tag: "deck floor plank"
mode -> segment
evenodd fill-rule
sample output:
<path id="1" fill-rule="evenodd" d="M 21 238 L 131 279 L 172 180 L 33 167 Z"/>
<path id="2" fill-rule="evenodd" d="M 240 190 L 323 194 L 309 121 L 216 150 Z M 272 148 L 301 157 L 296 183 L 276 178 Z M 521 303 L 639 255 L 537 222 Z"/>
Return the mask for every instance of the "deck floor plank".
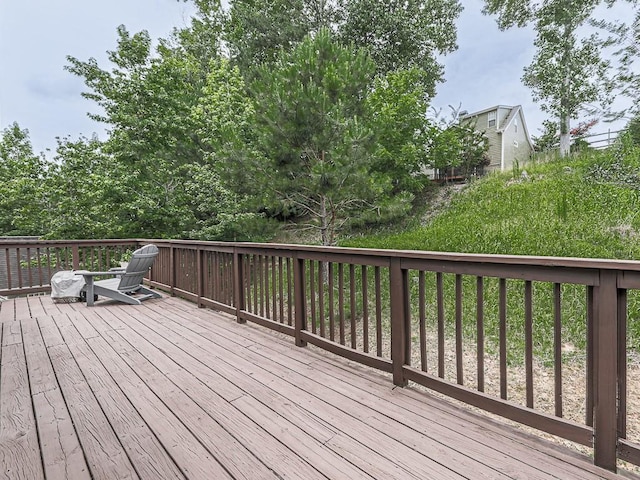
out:
<path id="1" fill-rule="evenodd" d="M 584 457 L 580 456 L 577 462 L 572 453 L 566 454 L 557 449 L 549 449 L 546 442 L 526 441 L 524 435 L 504 435 L 504 428 L 487 431 L 485 417 L 469 416 L 468 412 L 436 399 L 434 405 L 444 405 L 445 410 L 449 415 L 443 424 L 449 433 L 443 437 L 455 445 L 459 445 L 464 448 L 481 449 L 483 454 L 474 458 L 492 459 L 492 450 L 496 451 L 503 460 L 509 458 L 516 461 L 517 466 L 510 468 L 511 462 L 500 462 L 504 469 L 516 478 L 522 477 L 529 478 L 544 478 L 559 475 L 563 478 L 580 479 L 585 478 L 585 470 L 594 474 L 594 478 L 615 478 L 615 476 L 592 465 L 584 466 Z M 363 387 L 358 383 L 363 377 L 371 376 L 379 379 L 379 383 L 375 388 L 378 396 L 383 391 L 383 399 L 387 402 L 398 396 L 395 392 L 401 392 L 402 397 L 408 392 L 416 393 L 419 397 L 415 402 L 421 413 L 427 416 L 427 430 L 432 433 L 434 424 L 438 422 L 439 414 L 428 415 L 429 409 L 424 409 L 425 393 L 411 392 L 411 389 L 390 389 L 390 381 L 377 373 L 362 376 L 362 372 L 372 372 L 364 367 L 357 365 L 358 373 L 350 375 L 348 382 L 337 381 L 349 367 L 344 359 L 337 357 L 327 360 L 327 356 L 319 353 L 314 361 L 322 365 L 333 372 L 333 376 L 324 386 L 338 385 L 351 390 L 354 395 Z M 193 306 L 178 308 L 174 305 L 164 306 L 164 311 L 172 313 L 172 318 L 186 316 L 199 325 L 196 330 L 215 341 L 225 337 L 231 337 L 235 342 L 234 333 L 217 323 L 207 320 L 206 312 Z M 251 339 L 250 349 L 258 349 L 261 343 L 268 344 L 267 351 L 277 350 L 282 354 L 280 358 L 303 358 L 300 363 L 304 365 L 310 365 L 308 357 L 314 358 L 314 355 L 302 349 L 290 349 L 287 345 L 261 340 L 263 332 L 255 327 L 251 333 L 247 333 L 243 343 L 247 344 L 246 338 Z M 557 452 L 560 462 L 556 465 L 549 463 L 548 458 L 551 452 Z M 307 371 L 313 380 L 322 378 L 315 366 Z M 455 433 L 457 427 L 459 432 L 472 441 L 459 443 Z M 157 306 L 148 306 L 153 308 L 158 315 Z M 201 328 L 209 328 L 209 335 Z M 549 472 L 544 474 L 539 468 L 543 468 Z M 403 397 L 400 407 L 405 408 Z M 287 367 L 286 360 L 280 360 Z M 477 419 L 479 424 L 470 422 Z M 255 364 L 263 364 L 258 359 Z M 380 385 L 387 388 L 380 389 Z M 543 451 L 538 450 L 541 445 Z"/>
<path id="2" fill-rule="evenodd" d="M 40 441 L 42 460 L 47 478 L 89 479 L 90 475 L 72 420 L 61 392 L 37 322 L 35 318 L 30 321 L 22 321 L 25 354 L 27 359 L 29 380 Z"/>
<path id="3" fill-rule="evenodd" d="M 151 430 L 121 390 L 100 361 L 85 341 L 79 330 L 73 330 L 77 324 L 86 324 L 88 322 L 76 319 L 76 324 L 65 323 L 71 316 L 61 320 L 59 327 L 87 382 L 118 437 L 119 437 L 128 456 L 140 478 L 146 479 L 167 478 L 185 478 Z"/>
<path id="4" fill-rule="evenodd" d="M 4 301 L 0 301 L 0 325 L 7 322 L 11 322 L 15 320 L 15 301 L 12 299 L 8 299 Z"/>
<path id="5" fill-rule="evenodd" d="M 132 307 L 109 301 L 92 308 L 80 303 L 55 304 L 45 295 L 6 301 L 0 309 L 0 400 L 0 420 L 21 396 L 20 428 L 1 429 L 22 432 L 19 454 L 1 437 L 2 477 L 20 480 L 44 478 L 83 478 L 252 479 L 256 478 L 317 479 L 403 479 L 508 478 L 616 479 L 622 476 L 594 467 L 588 458 L 414 388 L 394 388 L 390 376 L 311 347 L 296 348 L 291 338 L 251 324 L 238 324 L 230 317 L 168 296 Z"/>
<path id="6" fill-rule="evenodd" d="M 384 443 L 396 462 L 408 471 L 416 470 L 415 465 L 421 465 L 424 469 L 417 468 L 419 474 L 434 478 L 451 478 L 456 475 L 466 476 L 480 474 L 488 477 L 501 478 L 501 473 L 465 456 L 445 445 L 434 441 L 409 429 L 395 429 L 394 438 L 384 437 L 389 428 L 375 428 L 379 425 L 373 412 L 354 403 L 349 395 L 342 395 L 330 389 L 324 389 L 321 393 L 309 394 L 319 390 L 312 380 L 301 375 L 290 365 L 275 366 L 272 370 L 269 366 L 275 363 L 273 359 L 266 357 L 260 358 L 248 348 L 242 356 L 255 356 L 255 362 L 233 357 L 230 361 L 235 365 L 244 362 L 248 369 L 242 373 L 250 374 L 252 378 L 263 378 L 265 383 L 278 382 L 276 389 L 282 392 L 289 387 L 289 397 L 312 405 L 311 411 L 320 416 L 326 415 L 325 420 L 335 425 L 343 425 L 347 427 L 343 433 L 358 432 L 358 437 L 369 438 L 365 445 L 374 450 L 375 446 Z M 173 322 L 174 337 L 185 336 L 192 344 L 200 344 L 208 354 L 216 354 L 216 346 L 226 350 L 225 357 L 233 355 L 234 344 L 225 345 L 221 335 L 215 335 L 210 339 L 203 338 L 177 322 Z M 430 452 L 431 463 L 420 457 L 423 449 Z M 290 389 L 290 380 L 295 384 L 296 388 Z M 157 313 L 154 319 L 158 322 L 162 322 Z M 450 468 L 444 464 L 455 465 L 455 471 Z M 204 337 L 211 331 L 201 332 Z M 278 372 L 285 372 L 285 378 Z M 277 377 L 270 379 L 269 374 Z M 256 364 L 262 366 L 255 369 Z M 350 405 L 352 409 L 348 411 Z"/>
<path id="7" fill-rule="evenodd" d="M 154 367 L 164 374 L 166 378 L 171 384 L 165 382 L 165 388 L 178 388 L 185 396 L 177 401 L 183 406 L 191 401 L 203 411 L 197 413 L 200 422 L 212 435 L 211 428 L 222 427 L 220 440 L 215 440 L 214 444 L 222 444 L 236 441 L 247 448 L 247 453 L 251 452 L 262 462 L 263 466 L 256 466 L 256 472 L 252 472 L 252 478 L 271 477 L 276 470 L 280 478 L 301 478 L 318 479 L 325 478 L 311 465 L 294 455 L 275 438 L 251 421 L 226 400 L 192 374 L 196 362 L 193 360 L 183 368 L 163 353 L 165 352 L 147 341 L 147 337 L 130 328 L 117 331 L 121 338 L 135 348 L 140 355 L 138 361 L 151 363 L 150 359 L 154 359 Z M 233 462 L 240 462 L 245 465 L 256 460 L 241 457 L 242 448 L 237 448 L 238 459 L 234 459 Z M 215 423 L 210 423 L 202 413 L 211 418 Z M 226 465 L 232 460 L 227 458 L 223 463 Z M 229 471 L 237 470 L 229 465 Z M 159 377 L 151 372 L 150 377 Z"/>
<path id="8" fill-rule="evenodd" d="M 115 353 L 111 345 L 101 337 L 95 337 L 88 340 L 91 349 L 102 362 L 124 393 L 128 397 L 158 438 L 184 475 L 192 479 L 207 478 L 232 479 L 229 473 L 223 468 L 210 451 L 206 449 L 198 439 L 152 390 L 142 381 L 138 375 L 119 355 Z"/>
<path id="9" fill-rule="evenodd" d="M 230 474 L 234 478 L 242 479 L 277 478 L 273 471 L 256 457 L 247 446 L 242 443 L 220 424 L 203 408 L 170 380 L 167 376 L 156 367 L 155 362 L 162 362 L 161 356 L 157 356 L 154 362 L 149 361 L 138 349 L 145 347 L 146 341 L 140 335 L 134 338 L 140 343 L 135 345 L 120 336 L 132 333 L 129 328 L 116 331 L 106 332 L 110 344 L 116 345 L 119 350 L 123 352 L 122 358 L 140 377 L 145 384 L 164 401 L 169 408 L 216 458 Z"/>
<path id="10" fill-rule="evenodd" d="M 22 326 L 20 320 L 15 320 L 3 323 L 3 329 L 2 346 L 8 346 L 18 344 L 22 344 Z"/>
<path id="11" fill-rule="evenodd" d="M 45 301 L 49 303 L 51 297 L 43 295 L 38 295 L 31 298 L 29 302 L 29 307 L 30 313 L 32 318 L 36 319 L 39 317 L 48 315 L 47 311 L 45 307 L 42 302 Z"/>
<path id="12" fill-rule="evenodd" d="M 323 444 L 342 457 L 341 461 L 348 458 L 356 467 L 367 472 L 376 478 L 391 478 L 395 479 L 414 478 L 423 478 L 414 472 L 401 467 L 401 461 L 394 457 L 392 451 L 379 452 L 380 438 L 368 438 L 375 432 L 359 433 L 362 424 L 345 415 L 338 420 L 330 416 L 335 407 L 325 405 L 322 401 L 314 402 L 313 396 L 308 399 L 312 404 L 311 408 L 303 401 L 294 401 L 290 399 L 301 391 L 287 382 L 279 382 L 278 378 L 260 370 L 254 371 L 250 368 L 240 368 L 240 364 L 244 364 L 245 360 L 239 357 L 235 358 L 231 352 L 222 350 L 217 352 L 206 349 L 196 341 L 187 341 L 174 331 L 169 330 L 164 334 L 177 344 L 185 344 L 211 367 L 222 372 L 242 388 L 263 400 L 267 400 L 271 411 L 289 419 L 302 420 L 300 427 L 312 434 L 320 433 Z M 358 437 L 368 437 L 365 442 L 352 438 L 353 433 L 358 431 Z M 167 320 L 157 315 L 153 317 L 158 325 Z M 325 432 L 328 425 L 333 425 L 328 438 Z M 447 472 L 448 479 L 456 476 L 451 472 Z M 323 412 L 329 410 L 329 419 Z M 389 445 L 385 445 L 385 450 L 389 450 Z M 344 451 L 350 452 L 345 456 Z"/>
<path id="13" fill-rule="evenodd" d="M 406 413 L 405 396 L 414 392 L 410 389 L 389 389 L 390 380 L 380 375 L 371 375 L 370 370 L 337 357 L 331 358 L 321 354 L 316 356 L 305 349 L 291 349 L 284 345 L 264 340 L 259 330 L 249 328 L 252 332 L 242 333 L 254 343 L 249 348 L 258 351 L 263 350 L 269 353 L 275 350 L 281 354 L 279 362 L 287 366 L 287 357 L 309 367 L 306 375 L 320 382 L 326 387 L 347 389 L 355 399 L 359 392 L 366 391 L 383 400 L 381 413 L 388 415 L 387 401 L 393 403 L 398 397 L 397 392 L 402 392 L 402 398 L 398 403 L 399 411 L 394 418 L 400 422 L 413 427 L 420 424 L 411 413 L 425 417 L 428 421 L 427 426 L 430 435 L 435 434 L 441 438 L 446 438 L 454 445 L 464 445 L 464 451 L 484 460 L 498 461 L 509 470 L 510 461 L 503 461 L 509 458 L 519 460 L 517 470 L 508 472 L 516 478 L 523 476 L 527 478 L 534 474 L 546 477 L 538 469 L 542 464 L 552 475 L 561 474 L 562 478 L 575 479 L 584 479 L 584 469 L 599 475 L 609 476 L 600 469 L 591 465 L 584 467 L 584 457 L 577 458 L 555 449 L 550 449 L 547 443 L 524 435 L 508 436 L 503 428 L 487 429 L 487 420 L 481 417 L 481 422 L 476 422 L 476 417 L 469 417 L 468 412 L 445 402 L 438 401 L 432 402 L 430 409 L 424 409 L 424 403 L 431 397 L 420 392 L 415 402 L 415 411 Z M 209 328 L 213 338 L 221 336 L 220 325 L 207 320 L 201 309 L 192 308 L 184 309 L 177 309 L 175 304 L 164 309 L 179 316 L 186 315 L 199 325 L 196 330 L 207 336 L 200 328 Z M 557 454 L 562 463 L 555 471 L 553 465 L 546 465 L 549 454 Z M 366 384 L 360 384 L 363 378 L 376 378 L 373 388 L 366 388 Z M 444 437 L 433 427 L 441 423 L 447 433 Z M 441 421 L 443 408 L 448 415 L 445 421 Z M 328 379 L 319 373 L 323 370 L 329 374 Z M 225 328 L 224 332 L 229 338 L 229 330 Z M 349 381 L 337 381 L 346 377 Z M 368 395 L 362 398 L 371 400 Z M 459 435 L 463 437 L 461 444 Z"/>
<path id="14" fill-rule="evenodd" d="M 30 393 L 26 360 L 22 343 L 11 343 L 5 344 L 3 340 L 0 368 L 1 375 L 0 382 L 0 457 L 2 464 L 1 477 L 8 479 L 24 478 L 36 480 L 44 477 L 37 435 L 37 430 Z"/>
<path id="15" fill-rule="evenodd" d="M 285 396 L 275 395 L 271 389 L 236 371 L 225 372 L 238 383 L 246 394 L 231 402 L 235 405 L 250 405 L 254 407 L 248 410 L 261 413 L 252 415 L 254 422 L 273 433 L 275 438 L 284 443 L 310 462 L 314 459 L 316 468 L 334 479 L 337 471 L 349 478 L 372 478 L 368 474 L 356 468 L 338 455 L 329 455 L 323 444 L 338 433 L 332 429 L 330 433 L 315 441 L 309 435 L 309 430 L 318 430 L 318 424 L 323 430 L 327 430 L 327 423 L 320 425 L 308 412 L 296 418 L 304 418 L 303 426 L 299 426 L 292 422 L 290 417 L 291 405 L 280 415 L 274 410 L 274 406 L 288 402 Z M 153 344 L 167 352 L 172 351 L 172 358 L 180 357 L 178 347 L 151 329 L 144 329 L 144 337 L 153 340 Z M 205 361 L 211 368 L 216 369 L 222 365 L 216 356 L 201 351 L 198 346 L 190 343 L 190 350 L 203 353 L 205 357 L 212 359 L 210 363 Z M 223 413 L 222 418 L 235 414 L 223 405 L 216 404 L 211 407 L 213 411 Z M 278 468 L 280 476 L 287 477 L 290 471 L 286 463 L 282 465 L 272 464 L 272 468 Z M 389 477 L 389 471 L 377 472 L 387 478 L 407 478 L 407 473 L 396 469 L 399 476 Z M 176 344 L 185 343 L 180 337 L 169 332 L 167 334 Z M 243 440 L 253 444 L 256 433 L 246 430 L 250 435 Z M 202 391 L 203 397 L 210 399 L 215 397 L 214 391 Z M 131 323 L 139 322 L 143 322 L 145 318 L 138 314 L 135 319 L 131 317 Z M 290 429 L 295 429 L 304 436 L 298 437 L 290 435 Z M 135 337 L 130 340 L 138 345 L 141 339 Z M 297 468 L 292 471 L 299 475 L 302 471 Z M 205 366 L 201 364 L 199 368 L 193 368 L 192 371 L 200 370 Z M 217 385 L 208 385 L 209 389 L 217 389 Z M 367 452 L 370 456 L 376 456 L 375 452 Z M 176 378 L 176 382 L 183 383 L 180 379 Z M 138 328 L 146 328 L 141 323 Z M 249 413 L 242 409 L 245 416 Z M 323 459 L 318 452 L 323 452 Z M 310 478 L 308 473 L 303 477 Z"/>
<path id="16" fill-rule="evenodd" d="M 27 319 L 31 318 L 30 308 L 29 307 L 29 303 L 16 300 L 15 305 L 15 316 L 16 320 L 20 320 Z"/>
<path id="17" fill-rule="evenodd" d="M 62 391 L 78 434 L 91 474 L 93 479 L 135 479 L 139 478 L 124 449 L 95 397 L 89 387 L 68 346 L 65 344 L 49 347 L 48 351 Z"/>
<path id="18" fill-rule="evenodd" d="M 89 333 L 85 339 L 92 352 L 102 363 L 109 374 L 142 417 L 171 457 L 180 471 L 189 478 L 231 478 L 229 474 L 184 424 L 145 383 L 134 369 L 132 369 L 123 358 L 134 348 L 127 346 L 117 345 L 108 341 L 115 331 L 102 318 L 107 317 L 114 321 L 116 317 L 93 309 L 88 312 L 85 306 L 84 316 L 77 313 L 68 315 L 75 326 L 83 322 L 89 324 L 78 333 Z M 118 328 L 127 328 L 123 322 Z"/>
<path id="19" fill-rule="evenodd" d="M 246 394 L 231 402 L 238 406 L 242 406 L 241 410 L 264 428 L 280 439 L 298 454 L 304 457 L 330 478 L 339 478 L 339 472 L 346 478 L 371 478 L 371 476 L 348 462 L 341 456 L 331 452 L 325 443 L 335 437 L 339 432 L 327 423 L 319 420 L 313 415 L 287 400 L 280 392 L 276 392 L 269 387 L 256 382 L 250 377 L 243 375 L 220 362 L 217 356 L 203 350 L 197 345 L 189 343 L 190 352 L 201 359 L 202 365 L 196 370 L 201 370 L 205 364 L 212 370 L 221 368 L 224 374 L 233 380 Z M 154 344 L 166 351 L 172 351 L 172 358 L 188 355 L 179 349 L 178 345 L 187 343 L 169 331 L 164 333 L 174 344 L 147 325 L 150 329 L 145 332 L 145 338 L 152 338 Z M 377 478 L 406 478 L 407 473 L 397 468 L 372 470 L 369 466 L 367 470 Z M 377 457 L 376 453 L 365 449 L 362 456 Z M 137 320 L 143 323 L 144 317 L 136 314 Z M 358 444 L 358 448 L 362 451 L 363 447 Z M 209 388 L 218 388 L 215 384 Z M 146 318 L 148 324 L 150 319 Z"/>
<path id="20" fill-rule="evenodd" d="M 316 375 L 311 368 L 304 364 L 292 366 L 290 362 L 281 365 L 270 355 L 261 356 L 252 346 L 248 347 L 254 357 L 246 365 L 251 368 L 256 365 L 279 377 L 283 384 L 278 387 L 279 392 L 292 382 L 299 388 L 290 390 L 289 396 L 297 399 L 302 398 L 309 392 L 317 392 L 308 401 L 313 406 L 311 411 L 316 412 L 323 404 L 341 406 L 337 411 L 329 412 L 326 420 L 334 424 L 343 424 L 349 419 L 359 419 L 360 423 L 350 424 L 349 431 L 365 426 L 370 427 L 379 435 L 394 430 L 394 439 L 410 449 L 397 456 L 405 461 L 413 463 L 425 463 L 414 456 L 428 450 L 430 458 L 436 460 L 433 471 L 421 472 L 433 476 L 441 475 L 445 477 L 457 474 L 465 476 L 478 474 L 486 477 L 501 478 L 503 474 L 477 460 L 480 456 L 472 459 L 456 450 L 410 428 L 397 428 L 401 423 L 395 423 L 395 431 L 389 424 L 385 424 L 380 418 L 386 414 L 384 407 L 374 412 L 366 406 L 355 402 L 354 398 L 358 392 L 358 382 L 345 392 L 334 391 L 331 384 L 326 384 L 322 388 L 318 388 Z M 222 332 L 207 331 L 201 333 L 211 344 L 224 345 Z M 186 335 L 193 344 L 198 341 L 195 332 L 185 330 L 176 324 L 174 328 L 177 335 Z M 455 471 L 440 471 L 438 463 L 443 464 L 455 465 Z M 383 437 L 378 439 L 374 435 L 369 448 L 377 441 L 394 444 Z M 451 442 L 461 449 L 465 448 L 465 439 L 457 439 L 459 442 Z M 430 431 L 432 424 L 425 425 L 422 431 Z M 253 371 L 248 372 L 255 378 L 261 373 Z M 286 379 L 278 373 L 287 370 Z M 241 359 L 234 359 L 231 363 L 238 364 Z M 233 350 L 233 344 L 228 344 L 226 348 Z M 307 371 L 308 376 L 302 375 L 300 371 Z M 490 454 L 492 449 L 487 448 L 485 453 Z M 537 473 L 533 468 L 528 474 Z"/>

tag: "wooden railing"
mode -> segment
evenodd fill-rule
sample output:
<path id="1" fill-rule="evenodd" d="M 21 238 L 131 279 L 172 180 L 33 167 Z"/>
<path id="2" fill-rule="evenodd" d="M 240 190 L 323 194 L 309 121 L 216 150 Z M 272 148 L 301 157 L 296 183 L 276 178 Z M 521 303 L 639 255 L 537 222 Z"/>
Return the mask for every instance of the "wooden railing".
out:
<path id="1" fill-rule="evenodd" d="M 640 262 L 538 257 L 478 255 L 406 251 L 352 249 L 290 245 L 150 240 L 83 242 L 24 242 L 20 245 L 0 245 L 0 255 L 10 258 L 9 248 L 20 248 L 19 261 L 36 269 L 30 276 L 24 271 L 14 288 L 0 290 L 0 296 L 48 289 L 40 279 L 50 271 L 41 266 L 81 267 L 92 262 L 108 262 L 140 244 L 154 242 L 161 251 L 148 279 L 152 286 L 234 316 L 240 322 L 251 321 L 294 337 L 296 345 L 303 347 L 308 343 L 391 374 L 395 385 L 404 386 L 411 382 L 520 423 L 593 448 L 595 464 L 615 471 L 618 458 L 640 466 L 640 424 L 631 413 L 640 408 L 640 399 L 627 393 L 627 386 L 640 383 L 640 372 L 636 364 L 639 340 L 634 324 L 640 311 Z M 25 278 L 38 279 L 35 285 L 27 285 Z"/>
<path id="2" fill-rule="evenodd" d="M 135 240 L 97 240 L 49 241 L 14 239 L 10 237 L 0 238 L 0 295 L 21 295 L 46 291 L 50 291 L 50 278 L 57 272 L 63 270 L 76 270 L 81 269 L 102 271 L 118 264 L 125 252 L 133 250 L 139 243 Z"/>

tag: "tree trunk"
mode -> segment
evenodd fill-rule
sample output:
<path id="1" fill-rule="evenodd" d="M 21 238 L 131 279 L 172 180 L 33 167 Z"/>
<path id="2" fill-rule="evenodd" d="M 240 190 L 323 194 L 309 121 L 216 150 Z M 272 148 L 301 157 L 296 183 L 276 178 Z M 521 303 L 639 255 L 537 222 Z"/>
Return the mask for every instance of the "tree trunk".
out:
<path id="1" fill-rule="evenodd" d="M 570 140 L 571 142 L 570 133 L 570 120 L 569 116 L 565 114 L 561 120 L 560 131 L 560 156 L 565 157 L 569 155 L 570 151 Z"/>
<path id="2" fill-rule="evenodd" d="M 320 230 L 321 234 L 321 242 L 323 246 L 329 246 L 331 241 L 329 231 L 329 221 L 326 202 L 327 202 L 326 197 L 322 196 L 320 200 L 320 220 L 321 226 Z"/>
<path id="3" fill-rule="evenodd" d="M 563 58 L 564 76 L 560 101 L 560 141 L 559 152 L 561 157 L 565 157 L 569 155 L 570 151 L 570 137 L 571 97 L 571 72 L 569 67 L 570 63 L 570 39 L 574 30 L 569 19 L 569 24 L 565 24 L 564 29 L 564 49 Z"/>

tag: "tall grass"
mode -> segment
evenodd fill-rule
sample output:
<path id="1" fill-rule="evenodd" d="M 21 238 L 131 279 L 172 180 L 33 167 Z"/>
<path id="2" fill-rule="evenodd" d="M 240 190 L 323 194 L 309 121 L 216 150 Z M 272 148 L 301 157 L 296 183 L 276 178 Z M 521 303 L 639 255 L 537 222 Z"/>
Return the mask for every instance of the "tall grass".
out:
<path id="1" fill-rule="evenodd" d="M 624 141 L 617 146 L 605 151 L 586 151 L 575 157 L 520 165 L 509 172 L 492 174 L 473 183 L 453 198 L 448 208 L 425 225 L 396 233 L 349 238 L 343 246 L 475 253 L 621 259 L 640 260 L 640 151 Z M 551 284 L 534 285 L 534 349 L 538 357 L 547 360 L 551 358 L 553 349 L 553 293 Z M 585 287 L 564 285 L 562 294 L 563 324 L 563 341 L 583 351 L 586 334 Z M 510 281 L 508 301 L 509 319 L 508 343 L 515 347 L 510 360 L 517 362 L 524 349 L 523 329 L 524 317 L 521 282 Z M 640 351 L 640 322 L 633 320 L 640 317 L 640 300 L 637 292 L 629 292 L 629 342 L 631 348 Z M 497 297 L 494 286 L 490 281 L 485 291 L 489 350 L 495 350 L 495 324 L 497 317 Z M 465 278 L 464 312 L 465 338 L 472 339 L 474 335 L 475 294 Z"/>
<path id="2" fill-rule="evenodd" d="M 612 165 L 613 152 L 591 151 L 571 159 L 525 165 L 526 176 L 509 173 L 495 173 L 475 182 L 454 197 L 448 209 L 425 225 L 400 232 L 351 238 L 341 243 L 345 246 L 478 253 L 628 259 L 640 259 L 640 185 L 625 183 L 620 179 L 609 179 L 603 174 L 597 175 L 603 166 Z"/>

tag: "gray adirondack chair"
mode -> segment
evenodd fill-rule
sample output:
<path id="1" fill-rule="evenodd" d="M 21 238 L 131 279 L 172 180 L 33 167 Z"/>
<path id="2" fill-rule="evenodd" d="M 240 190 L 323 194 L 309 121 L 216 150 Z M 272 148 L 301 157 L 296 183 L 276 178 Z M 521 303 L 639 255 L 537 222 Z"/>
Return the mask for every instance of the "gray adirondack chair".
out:
<path id="1" fill-rule="evenodd" d="M 151 298 L 161 298 L 160 294 L 143 286 L 143 279 L 151 267 L 159 251 L 156 245 L 150 244 L 142 247 L 133 252 L 130 260 L 126 268 L 118 268 L 103 272 L 78 271 L 75 273 L 83 275 L 85 282 L 83 290 L 86 295 L 87 306 L 93 306 L 96 295 L 110 298 L 114 300 L 134 305 L 140 305 L 142 301 Z M 115 278 L 94 281 L 95 276 L 115 276 Z"/>

